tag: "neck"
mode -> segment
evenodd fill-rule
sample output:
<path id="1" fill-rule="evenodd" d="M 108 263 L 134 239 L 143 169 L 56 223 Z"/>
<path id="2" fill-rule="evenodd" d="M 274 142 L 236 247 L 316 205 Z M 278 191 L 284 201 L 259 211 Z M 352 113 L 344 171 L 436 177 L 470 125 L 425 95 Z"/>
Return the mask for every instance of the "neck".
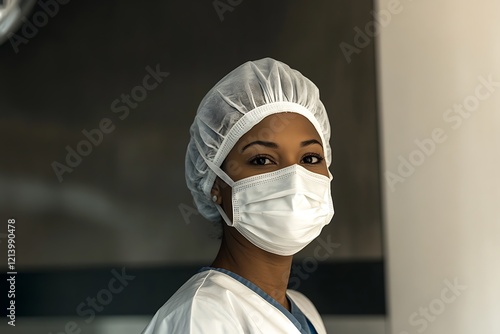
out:
<path id="1" fill-rule="evenodd" d="M 216 258 L 211 266 L 225 269 L 233 272 L 243 277 L 256 285 L 288 310 L 290 310 L 288 299 L 286 297 L 286 293 L 292 262 L 292 256 L 280 256 L 265 251 L 252 244 L 247 240 L 233 228 L 230 229 L 224 228 L 224 234 L 220 248 Z"/>

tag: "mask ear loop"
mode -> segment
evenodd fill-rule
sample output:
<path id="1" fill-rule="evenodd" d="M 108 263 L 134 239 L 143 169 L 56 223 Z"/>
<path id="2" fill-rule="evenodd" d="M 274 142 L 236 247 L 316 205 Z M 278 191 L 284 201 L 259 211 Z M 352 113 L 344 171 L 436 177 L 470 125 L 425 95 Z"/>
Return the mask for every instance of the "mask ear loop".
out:
<path id="1" fill-rule="evenodd" d="M 200 146 L 196 140 L 195 139 L 195 144 L 200 155 L 211 170 L 227 184 L 232 188 L 234 186 L 234 182 L 221 168 L 216 165 L 205 156 Z M 229 218 L 219 204 L 215 203 L 214 203 L 221 216 L 228 226 L 233 226 L 234 224 Z"/>
<path id="2" fill-rule="evenodd" d="M 215 204 L 215 205 L 221 216 L 227 225 L 231 227 L 235 224 L 234 223 L 230 221 L 229 217 L 226 214 L 219 204 Z"/>

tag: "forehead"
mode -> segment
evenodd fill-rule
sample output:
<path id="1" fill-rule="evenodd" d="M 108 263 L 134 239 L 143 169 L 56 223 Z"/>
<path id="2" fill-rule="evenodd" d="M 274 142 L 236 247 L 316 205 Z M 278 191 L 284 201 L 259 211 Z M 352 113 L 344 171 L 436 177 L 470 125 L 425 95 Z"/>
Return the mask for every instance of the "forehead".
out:
<path id="1" fill-rule="evenodd" d="M 239 143 L 243 142 L 247 142 L 250 140 L 268 140 L 266 141 L 278 140 L 282 138 L 286 138 L 290 139 L 296 137 L 302 137 L 307 136 L 311 138 L 317 139 L 321 142 L 320 137 L 314 125 L 304 116 L 293 112 L 281 112 L 283 113 L 278 113 L 267 116 L 254 126 L 240 138 Z"/>

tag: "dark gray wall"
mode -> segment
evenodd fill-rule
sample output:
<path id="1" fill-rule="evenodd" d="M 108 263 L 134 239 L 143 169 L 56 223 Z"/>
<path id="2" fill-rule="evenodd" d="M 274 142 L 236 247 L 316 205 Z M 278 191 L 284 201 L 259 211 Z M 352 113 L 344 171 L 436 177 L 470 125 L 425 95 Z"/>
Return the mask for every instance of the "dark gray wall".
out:
<path id="1" fill-rule="evenodd" d="M 9 41 L 0 47 L 0 217 L 15 216 L 18 220 L 18 264 L 27 267 L 60 265 L 75 266 L 124 263 L 134 265 L 184 263 L 208 263 L 215 255 L 218 245 L 211 226 L 191 209 L 193 205 L 184 182 L 184 154 L 189 137 L 188 130 L 201 97 L 225 74 L 245 61 L 269 56 L 280 60 L 299 70 L 318 85 L 332 124 L 333 174 L 333 191 L 336 213 L 332 222 L 321 235 L 341 244 L 331 258 L 355 260 L 382 257 L 378 147 L 374 56 L 373 41 L 348 63 L 338 45 L 344 41 L 352 45 L 356 26 L 363 28 L 371 19 L 372 1 L 243 1 L 224 15 L 222 22 L 210 1 L 154 1 L 140 3 L 136 1 L 73 1 L 63 6 L 26 44 L 18 44 L 18 53 Z M 66 146 L 74 148 L 84 137 L 81 130 L 97 128 L 103 118 L 109 118 L 115 127 L 71 173 L 65 173 L 60 183 L 51 165 L 55 161 L 65 164 Z M 154 69 L 157 65 L 170 75 L 122 120 L 110 107 L 113 101 L 142 83 L 148 65 Z M 313 250 L 310 246 L 299 257 L 309 256 Z M 188 220 L 181 214 L 182 210 L 191 214 Z"/>

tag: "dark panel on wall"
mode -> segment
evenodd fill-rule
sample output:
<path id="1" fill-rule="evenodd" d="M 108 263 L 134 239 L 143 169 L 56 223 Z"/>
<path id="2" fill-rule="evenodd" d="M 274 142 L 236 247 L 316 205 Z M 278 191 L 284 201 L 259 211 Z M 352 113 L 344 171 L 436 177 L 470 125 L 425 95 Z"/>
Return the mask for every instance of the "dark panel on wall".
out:
<path id="1" fill-rule="evenodd" d="M 75 322 L 82 322 L 89 319 L 93 313 L 98 316 L 115 315 L 153 315 L 180 286 L 202 267 L 200 266 L 172 266 L 168 268 L 153 268 L 143 269 L 118 267 L 80 270 L 64 270 L 33 272 L 26 272 L 18 276 L 17 283 L 19 293 L 16 300 L 18 316 L 59 316 L 74 317 Z M 311 277 L 303 278 L 298 286 L 295 280 L 292 287 L 306 294 L 314 303 L 320 313 L 342 315 L 386 315 L 383 263 L 377 260 L 369 262 L 321 264 Z M 2 305 L 3 315 L 8 305 Z M 110 285 L 110 281 L 118 277 L 123 280 L 118 279 Z M 0 275 L 1 280 L 6 279 L 5 275 Z M 321 292 L 316 288 L 322 286 Z"/>

